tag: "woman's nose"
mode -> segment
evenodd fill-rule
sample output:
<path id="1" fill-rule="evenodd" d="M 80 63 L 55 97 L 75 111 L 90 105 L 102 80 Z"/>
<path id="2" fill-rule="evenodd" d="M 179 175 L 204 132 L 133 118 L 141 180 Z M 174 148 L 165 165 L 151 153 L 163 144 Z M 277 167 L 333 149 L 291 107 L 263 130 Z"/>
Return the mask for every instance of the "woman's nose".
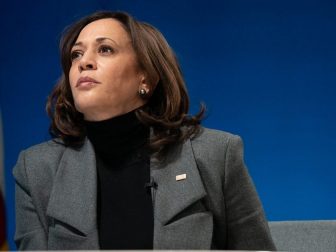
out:
<path id="1" fill-rule="evenodd" d="M 94 58 L 88 55 L 84 55 L 86 56 L 82 56 L 81 60 L 80 58 L 79 70 L 81 72 L 85 70 L 95 70 L 96 68 L 96 63 L 94 59 L 92 59 Z"/>

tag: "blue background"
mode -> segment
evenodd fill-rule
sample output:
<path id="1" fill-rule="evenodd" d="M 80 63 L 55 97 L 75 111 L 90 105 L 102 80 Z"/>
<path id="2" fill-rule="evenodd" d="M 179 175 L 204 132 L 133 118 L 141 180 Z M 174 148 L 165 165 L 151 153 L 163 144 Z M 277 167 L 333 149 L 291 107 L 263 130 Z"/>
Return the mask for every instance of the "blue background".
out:
<path id="1" fill-rule="evenodd" d="M 316 0 L 278 0 L 263 0 L 185 1 L 179 0 L 161 1 L 106 1 L 61 0 L 55 1 L 25 1 L 13 0 L 2 3 L 0 19 L 1 42 L 0 99 L 4 126 L 7 212 L 8 220 L 8 235 L 11 247 L 15 249 L 12 239 L 14 231 L 14 183 L 11 172 L 20 150 L 48 139 L 48 120 L 44 108 L 47 96 L 61 73 L 59 62 L 58 43 L 62 30 L 75 20 L 96 10 L 106 9 L 127 11 L 138 19 L 149 22 L 160 29 L 176 52 L 182 66 L 192 101 L 192 112 L 197 111 L 199 102 L 204 101 L 208 107 L 208 115 L 203 125 L 240 134 L 245 142 L 245 159 L 262 200 L 269 220 L 336 219 L 335 155 L 336 151 L 336 88 L 335 83 L 336 35 L 336 1 Z"/>

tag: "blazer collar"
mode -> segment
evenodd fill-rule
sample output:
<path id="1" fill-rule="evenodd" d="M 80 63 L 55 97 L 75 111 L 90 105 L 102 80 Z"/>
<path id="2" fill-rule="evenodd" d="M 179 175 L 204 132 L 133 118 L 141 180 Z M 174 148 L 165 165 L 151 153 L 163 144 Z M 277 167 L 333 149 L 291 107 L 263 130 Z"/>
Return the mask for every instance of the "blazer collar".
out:
<path id="1" fill-rule="evenodd" d="M 56 173 L 47 209 L 47 215 L 55 219 L 71 226 L 83 233 L 88 234 L 95 229 L 97 229 L 97 176 L 95 155 L 93 147 L 87 138 L 81 149 L 77 150 L 70 148 L 66 148 Z M 205 196 L 206 194 L 196 163 L 193 153 L 191 143 L 188 139 L 185 143 L 174 148 L 169 152 L 165 161 L 159 161 L 151 157 L 151 176 L 158 186 L 153 195 L 153 201 L 155 221 L 160 221 L 163 225 L 167 223 L 180 212 L 197 201 Z M 176 176 L 185 174 L 186 178 L 181 180 L 176 180 Z"/>
<path id="2" fill-rule="evenodd" d="M 47 215 L 52 217 L 75 228 L 86 235 L 97 228 L 96 220 L 97 216 L 96 210 L 97 194 L 97 177 L 95 156 L 93 147 L 87 139 L 79 151 L 72 148 L 66 148 L 62 157 L 57 171 L 55 177 L 47 209 Z"/>
<path id="3" fill-rule="evenodd" d="M 177 214 L 205 196 L 206 192 L 199 173 L 193 152 L 192 146 L 190 140 L 187 140 L 184 144 L 173 147 L 164 162 L 159 162 L 153 158 L 151 161 L 151 175 L 158 186 L 153 198 L 155 219 L 157 219 L 164 225 L 174 218 Z M 179 180 L 176 178 L 180 175 L 185 176 L 185 179 Z"/>

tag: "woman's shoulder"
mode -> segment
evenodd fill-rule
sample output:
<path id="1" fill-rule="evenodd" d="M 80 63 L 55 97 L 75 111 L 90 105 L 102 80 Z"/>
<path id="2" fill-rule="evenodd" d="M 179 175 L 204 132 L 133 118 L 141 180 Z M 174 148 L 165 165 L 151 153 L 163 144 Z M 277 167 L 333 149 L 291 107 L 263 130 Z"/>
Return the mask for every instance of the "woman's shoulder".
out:
<path id="1" fill-rule="evenodd" d="M 192 141 L 193 142 L 202 144 L 213 145 L 217 146 L 218 145 L 222 146 L 226 146 L 232 142 L 240 142 L 242 141 L 240 136 L 229 132 L 220 130 L 203 127 L 201 127 L 199 134 L 196 135 Z"/>
<path id="2" fill-rule="evenodd" d="M 34 145 L 26 149 L 21 151 L 20 155 L 24 155 L 25 159 L 32 159 L 36 161 L 50 160 L 54 160 L 58 158 L 63 153 L 66 148 L 66 146 L 58 139 L 54 139 Z"/>
<path id="3" fill-rule="evenodd" d="M 228 156 L 238 156 L 242 157 L 243 153 L 243 143 L 240 136 L 224 131 L 213 129 L 206 128 L 202 127 L 200 133 L 190 141 L 196 158 L 208 162 L 214 162 L 220 164 L 226 163 Z"/>
<path id="4" fill-rule="evenodd" d="M 60 139 L 56 138 L 57 139 L 52 139 L 39 143 L 32 145 L 22 151 L 29 153 L 33 153 L 41 151 L 55 151 L 65 149 L 66 147 Z"/>
<path id="5" fill-rule="evenodd" d="M 191 139 L 191 144 L 196 162 L 205 183 L 209 190 L 213 190 L 218 186 L 222 186 L 225 176 L 232 174 L 232 170 L 235 170 L 238 174 L 242 174 L 246 171 L 242 171 L 244 166 L 242 165 L 237 166 L 232 164 L 232 160 L 240 161 L 238 160 L 243 160 L 243 147 L 241 139 L 239 136 L 228 132 L 214 129 L 202 128 L 201 132 L 193 139 Z"/>
<path id="6" fill-rule="evenodd" d="M 19 155 L 18 160 L 14 169 L 14 175 L 19 175 L 17 173 L 29 170 L 29 173 L 32 174 L 38 173 L 42 168 L 44 171 L 49 170 L 53 173 L 61 159 L 64 152 L 66 148 L 61 142 L 57 140 L 51 140 L 41 143 L 32 146 L 28 148 L 21 151 Z"/>

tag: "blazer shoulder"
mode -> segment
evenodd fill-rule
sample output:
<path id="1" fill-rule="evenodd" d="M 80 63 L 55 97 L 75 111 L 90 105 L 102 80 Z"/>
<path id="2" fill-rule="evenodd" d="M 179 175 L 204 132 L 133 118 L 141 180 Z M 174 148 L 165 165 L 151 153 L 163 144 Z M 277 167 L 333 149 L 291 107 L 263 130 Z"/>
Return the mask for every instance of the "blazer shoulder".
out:
<path id="1" fill-rule="evenodd" d="M 240 142 L 242 141 L 240 136 L 224 131 L 202 127 L 200 133 L 191 141 L 197 144 L 199 144 L 211 146 L 213 145 L 217 147 L 221 146 L 221 148 L 228 146 L 230 142 Z"/>
<path id="2" fill-rule="evenodd" d="M 224 131 L 213 129 L 206 128 L 202 128 L 200 133 L 193 139 L 191 141 L 193 151 L 196 161 L 200 168 L 207 170 L 211 170 L 211 172 L 218 175 L 220 174 L 223 179 L 224 173 L 224 167 L 226 167 L 229 159 L 232 155 L 242 158 L 243 152 L 243 143 L 240 136 Z"/>
<path id="3" fill-rule="evenodd" d="M 60 159 L 63 153 L 67 147 L 65 146 L 60 142 L 59 143 L 57 139 L 55 140 L 51 140 L 35 145 L 32 146 L 22 151 L 26 159 L 26 161 L 31 162 L 38 163 L 51 162 L 55 162 L 55 161 Z"/>
<path id="4" fill-rule="evenodd" d="M 50 171 L 53 175 L 56 170 L 64 152 L 66 148 L 64 145 L 53 140 L 51 140 L 32 146 L 20 152 L 18 160 L 14 168 L 13 173 L 16 178 L 21 175 L 27 173 L 32 176 L 40 174 L 42 169 L 44 173 L 49 173 L 46 171 Z"/>
<path id="5" fill-rule="evenodd" d="M 33 145 L 22 151 L 33 155 L 35 154 L 33 153 L 38 153 L 42 151 L 45 152 L 55 152 L 64 151 L 65 148 L 67 148 L 62 142 L 61 140 L 57 139 L 52 139 L 35 145 Z"/>

